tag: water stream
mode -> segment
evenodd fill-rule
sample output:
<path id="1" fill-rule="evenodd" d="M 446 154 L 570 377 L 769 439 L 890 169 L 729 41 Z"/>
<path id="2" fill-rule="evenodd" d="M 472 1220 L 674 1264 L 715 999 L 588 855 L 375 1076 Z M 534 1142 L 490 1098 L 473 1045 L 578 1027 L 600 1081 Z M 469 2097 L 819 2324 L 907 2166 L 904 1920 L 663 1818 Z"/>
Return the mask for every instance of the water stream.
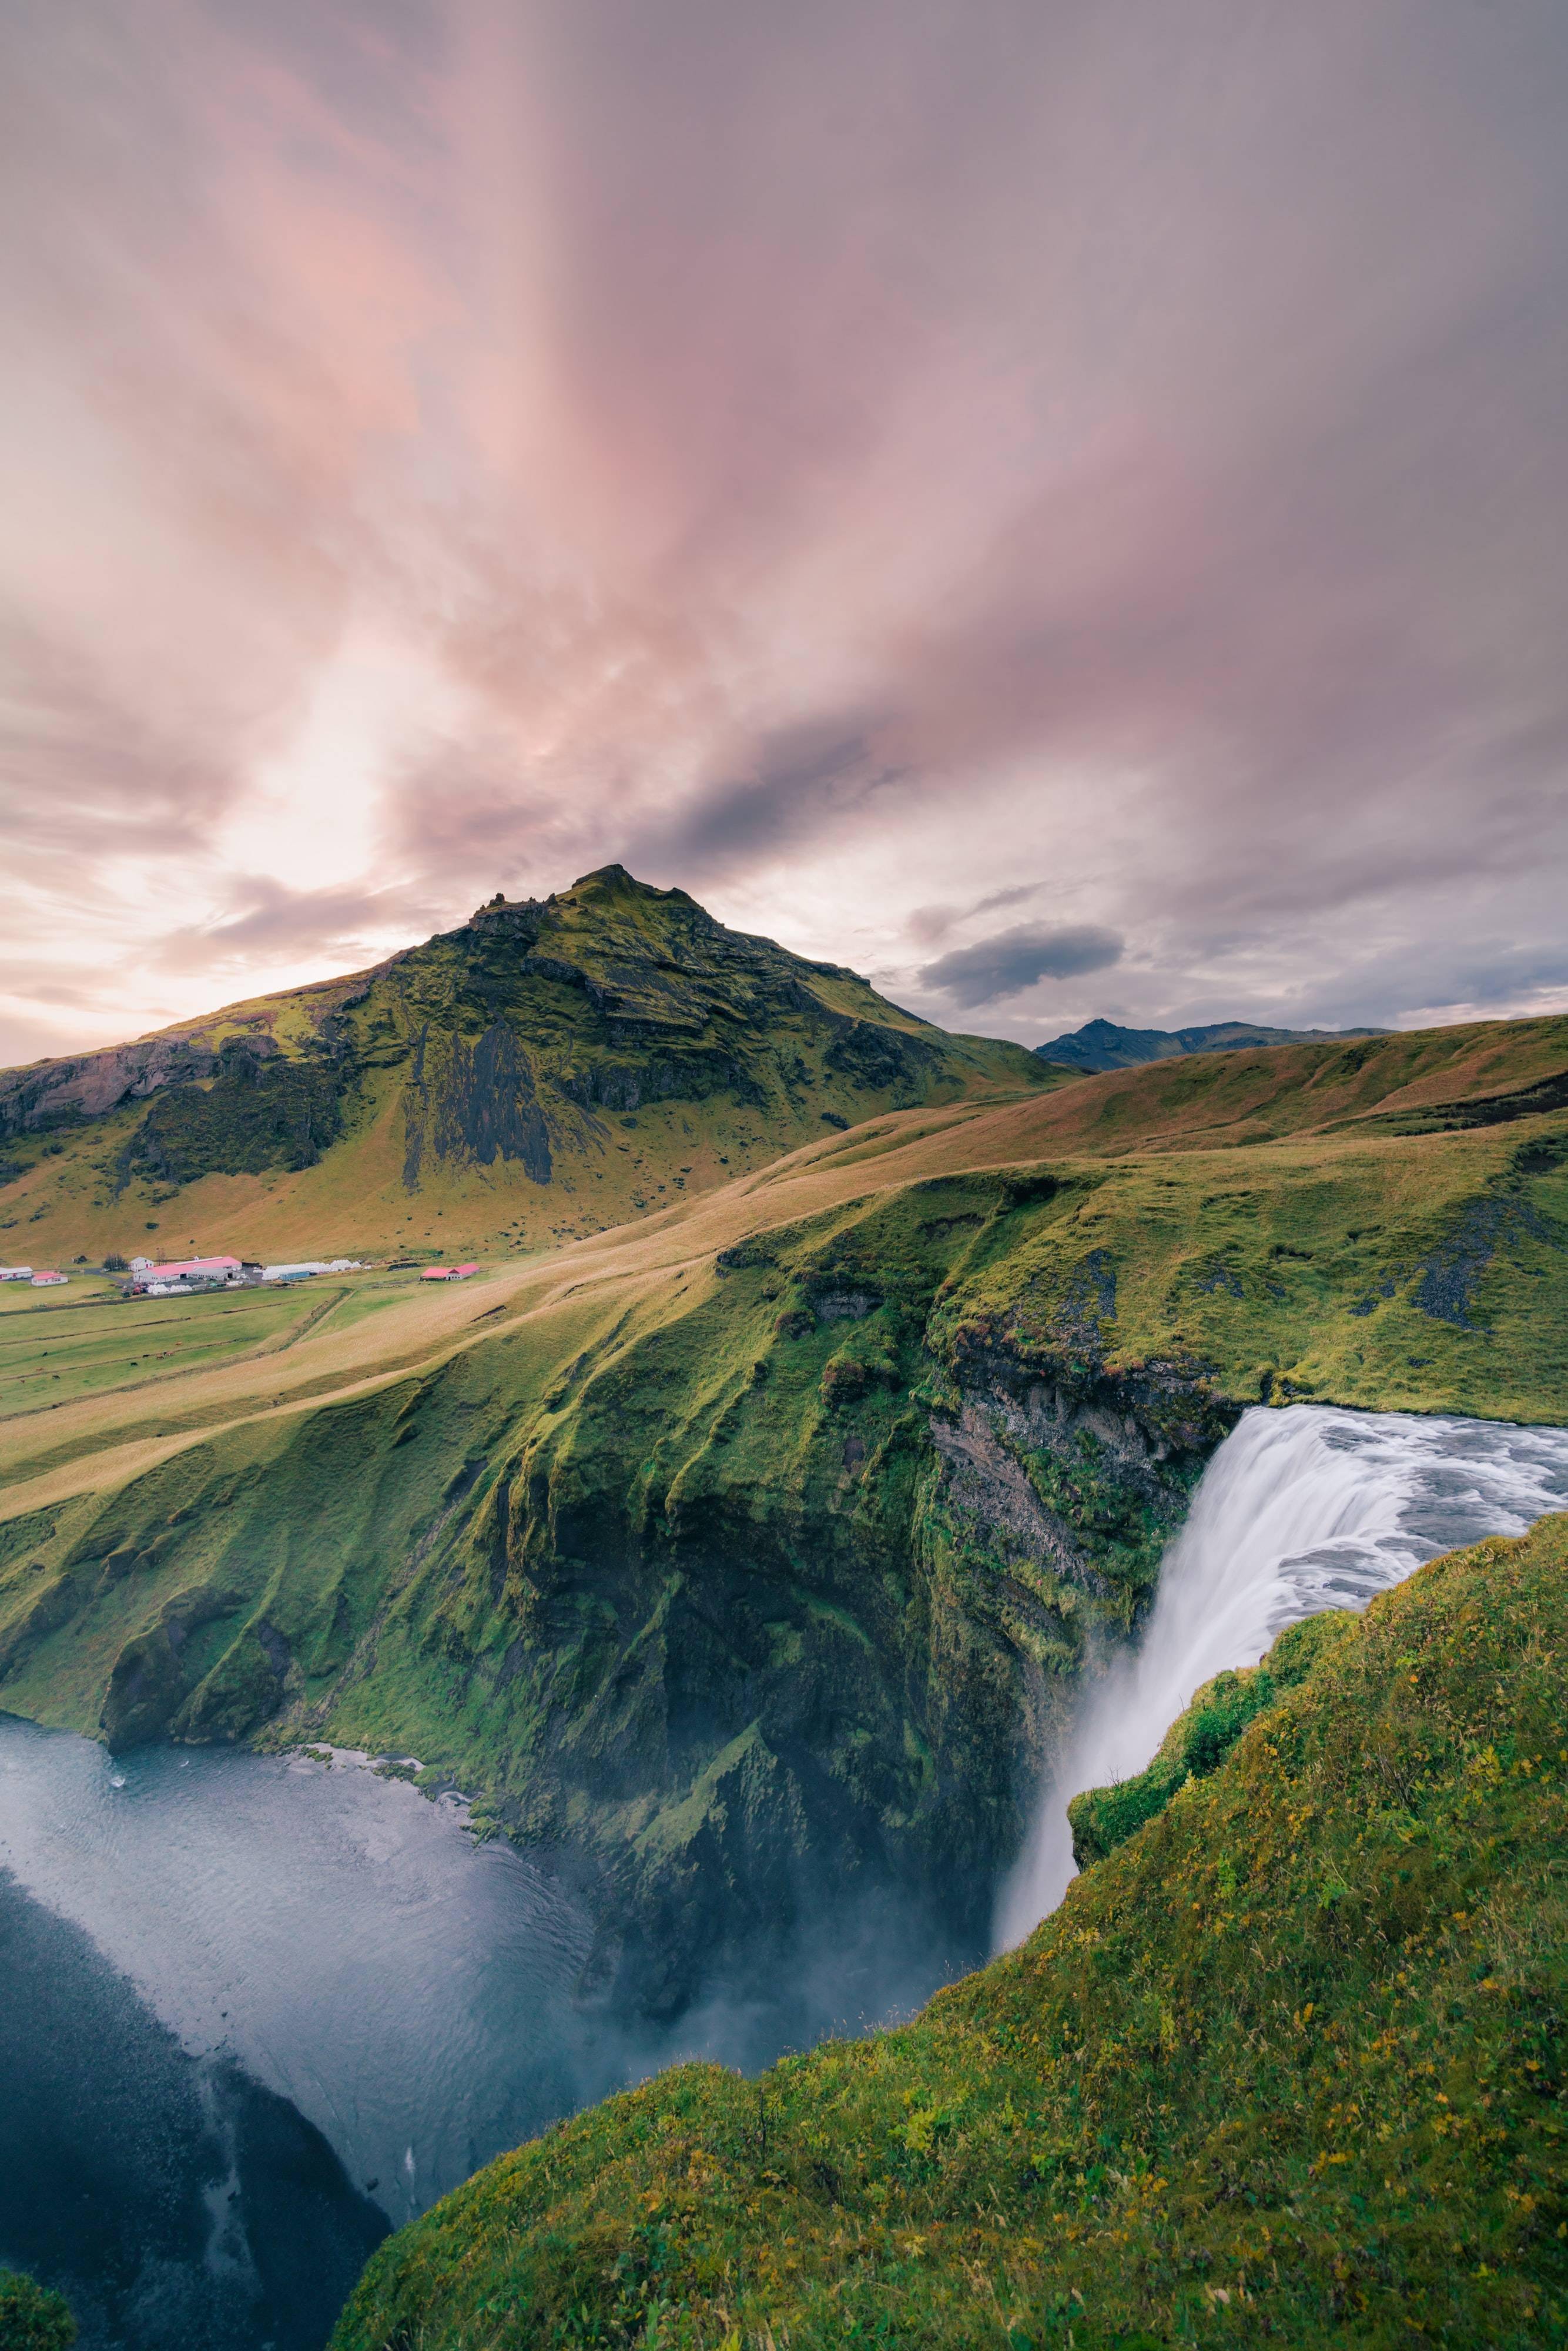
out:
<path id="1" fill-rule="evenodd" d="M 1433 1557 L 1494 1534 L 1519 1535 L 1542 1514 L 1568 1509 L 1568 1429 L 1300 1405 L 1248 1411 L 1208 1464 L 1186 1521 L 1166 1550 L 1155 1604 L 1137 1649 L 1117 1653 L 1086 1688 L 1071 1734 L 1042 1788 L 1030 1840 L 998 1903 L 997 1947 L 1011 1948 L 1059 1903 L 1075 1870 L 1065 1807 L 1075 1793 L 1142 1771 L 1197 1687 L 1223 1669 L 1254 1665 L 1284 1626 L 1326 1608 L 1360 1607 Z"/>

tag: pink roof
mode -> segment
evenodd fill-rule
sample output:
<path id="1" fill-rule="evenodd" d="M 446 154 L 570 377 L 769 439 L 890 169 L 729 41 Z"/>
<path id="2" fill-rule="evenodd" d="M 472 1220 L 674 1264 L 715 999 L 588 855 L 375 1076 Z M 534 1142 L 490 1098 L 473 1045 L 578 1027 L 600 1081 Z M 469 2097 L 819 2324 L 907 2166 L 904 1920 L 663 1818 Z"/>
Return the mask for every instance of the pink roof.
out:
<path id="1" fill-rule="evenodd" d="M 451 1270 L 460 1277 L 466 1277 L 475 1274 L 478 1270 L 476 1261 L 462 1264 Z"/>
<path id="2" fill-rule="evenodd" d="M 423 1270 L 420 1279 L 424 1280 L 448 1280 L 453 1270 L 445 1267 L 431 1267 Z"/>
<path id="3" fill-rule="evenodd" d="M 200 1273 L 215 1273 L 240 1270 L 241 1261 L 231 1256 L 220 1256 L 153 1266 L 147 1270 L 147 1280 L 166 1280 Z"/>

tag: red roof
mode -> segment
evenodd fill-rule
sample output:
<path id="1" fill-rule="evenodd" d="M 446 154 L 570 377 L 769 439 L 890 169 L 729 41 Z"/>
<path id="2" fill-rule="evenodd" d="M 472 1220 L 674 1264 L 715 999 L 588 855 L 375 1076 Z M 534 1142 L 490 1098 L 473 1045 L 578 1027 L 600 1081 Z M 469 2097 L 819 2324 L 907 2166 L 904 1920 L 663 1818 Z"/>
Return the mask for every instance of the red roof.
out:
<path id="1" fill-rule="evenodd" d="M 144 1278 L 148 1280 L 164 1280 L 203 1273 L 218 1274 L 241 1270 L 241 1261 L 231 1256 L 219 1256 L 173 1263 L 156 1265 L 147 1270 Z"/>
<path id="2" fill-rule="evenodd" d="M 478 1271 L 477 1261 L 454 1267 L 433 1267 L 423 1270 L 420 1279 L 431 1280 L 450 1280 L 468 1278 Z"/>

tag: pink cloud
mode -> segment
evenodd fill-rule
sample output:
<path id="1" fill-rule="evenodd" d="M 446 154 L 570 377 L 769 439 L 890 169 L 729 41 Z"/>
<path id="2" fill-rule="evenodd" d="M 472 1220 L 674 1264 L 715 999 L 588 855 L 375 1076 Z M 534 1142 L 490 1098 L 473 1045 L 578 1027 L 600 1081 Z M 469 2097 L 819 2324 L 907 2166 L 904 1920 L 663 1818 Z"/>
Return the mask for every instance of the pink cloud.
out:
<path id="1" fill-rule="evenodd" d="M 1041 877 L 1026 930 L 1125 936 L 1114 985 L 1139 1017 L 1301 1008 L 1386 1019 L 1507 970 L 1484 943 L 1519 941 L 1537 977 L 1560 932 L 1568 477 L 1556 419 L 1568 335 L 1562 122 L 1568 47 L 1550 11 L 1446 0 L 1267 0 L 1240 39 L 1224 0 L 1162 18 L 1120 0 L 1092 15 L 1030 0 L 778 10 L 628 0 L 337 0 L 259 13 L 209 0 L 59 9 L 19 0 L 0 121 L 15 196 L 0 246 L 25 358 L 0 394 L 0 486 L 14 525 L 0 582 L 22 677 L 6 722 L 18 931 L 98 972 L 128 1017 L 204 1001 L 203 942 L 272 983 L 354 943 L 353 904 L 409 923 L 456 917 L 497 883 L 545 889 L 615 855 L 812 950 L 874 963 L 899 985 L 997 939 L 1020 872 Z M 372 810 L 364 872 L 342 872 L 331 745 L 311 721 L 328 683 L 369 643 L 386 701 L 341 732 L 341 797 Z M 1005 1011 L 1018 1033 L 1100 1007 L 1094 974 L 1055 973 Z M 274 872 L 234 863 L 275 802 L 289 810 Z M 155 860 L 176 844 L 180 905 L 161 898 Z"/>

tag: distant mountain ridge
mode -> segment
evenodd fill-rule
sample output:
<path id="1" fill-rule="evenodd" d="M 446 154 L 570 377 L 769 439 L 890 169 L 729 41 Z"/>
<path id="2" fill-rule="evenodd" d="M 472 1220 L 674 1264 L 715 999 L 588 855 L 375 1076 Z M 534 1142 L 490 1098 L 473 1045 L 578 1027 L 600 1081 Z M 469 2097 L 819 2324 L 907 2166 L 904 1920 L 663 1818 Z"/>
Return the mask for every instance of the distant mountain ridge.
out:
<path id="1" fill-rule="evenodd" d="M 1101 1072 L 1183 1055 L 1291 1044 L 1329 1042 L 1391 1034 L 1387 1029 L 1365 1027 L 1334 1030 L 1316 1029 L 1292 1029 L 1237 1021 L 1219 1022 L 1172 1030 L 1127 1029 L 1103 1019 L 1095 1019 L 1034 1049 L 1041 1060 L 1089 1072 Z"/>

